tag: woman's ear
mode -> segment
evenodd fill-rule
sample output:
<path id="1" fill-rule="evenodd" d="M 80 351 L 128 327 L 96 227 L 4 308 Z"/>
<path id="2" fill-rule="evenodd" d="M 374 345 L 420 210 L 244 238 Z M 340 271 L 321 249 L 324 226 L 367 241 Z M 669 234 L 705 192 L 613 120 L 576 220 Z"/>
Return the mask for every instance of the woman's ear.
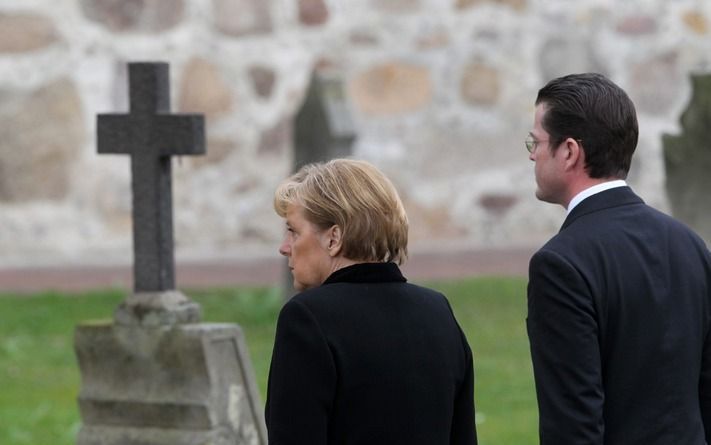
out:
<path id="1" fill-rule="evenodd" d="M 341 228 L 337 225 L 333 225 L 326 231 L 325 238 L 326 249 L 331 257 L 334 257 L 339 255 L 342 249 L 343 237 L 343 233 Z"/>

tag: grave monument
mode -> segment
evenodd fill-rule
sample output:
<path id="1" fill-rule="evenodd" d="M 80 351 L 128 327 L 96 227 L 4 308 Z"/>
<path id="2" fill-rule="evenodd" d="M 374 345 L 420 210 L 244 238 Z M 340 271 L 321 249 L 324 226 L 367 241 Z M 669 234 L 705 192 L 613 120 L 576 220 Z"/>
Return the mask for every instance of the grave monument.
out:
<path id="1" fill-rule="evenodd" d="M 171 156 L 204 154 L 205 150 L 204 120 L 202 115 L 170 114 L 169 66 L 165 63 L 130 63 L 129 69 L 130 110 L 129 114 L 102 114 L 97 119 L 98 153 L 127 154 L 131 156 L 133 205 L 134 291 L 115 311 L 113 322 L 89 322 L 79 325 L 75 332 L 75 348 L 82 379 L 78 400 L 82 424 L 76 441 L 80 445 L 266 445 L 267 440 L 262 408 L 244 338 L 239 326 L 232 324 L 200 323 L 200 306 L 175 288 L 172 221 Z"/>

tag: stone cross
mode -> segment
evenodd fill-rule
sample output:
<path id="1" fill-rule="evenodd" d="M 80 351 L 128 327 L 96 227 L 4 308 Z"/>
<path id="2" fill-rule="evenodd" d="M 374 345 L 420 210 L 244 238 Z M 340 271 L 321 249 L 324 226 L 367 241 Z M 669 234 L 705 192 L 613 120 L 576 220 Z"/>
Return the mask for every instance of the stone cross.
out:
<path id="1" fill-rule="evenodd" d="M 309 163 L 325 161 L 335 158 L 350 156 L 352 145 L 356 137 L 356 133 L 348 102 L 341 78 L 332 73 L 315 71 L 312 76 L 309 88 L 302 106 L 295 117 L 294 126 L 294 171 L 298 170 L 302 166 Z"/>
<path id="2" fill-rule="evenodd" d="M 267 439 L 263 411 L 243 333 L 239 326 L 230 324 L 199 323 L 200 307 L 174 288 L 170 155 L 199 154 L 205 151 L 203 117 L 196 115 L 170 115 L 169 109 L 168 65 L 164 63 L 134 63 L 129 65 L 130 113 L 122 115 L 100 114 L 97 125 L 99 152 L 129 154 L 132 160 L 135 292 L 118 307 L 113 321 L 87 322 L 76 327 L 74 344 L 81 374 L 81 388 L 78 400 L 82 424 L 77 436 L 77 445 L 267 445 Z"/>
<path id="3" fill-rule="evenodd" d="M 97 117 L 97 144 L 99 154 L 127 154 L 131 157 L 133 208 L 134 280 L 134 291 L 139 292 L 157 292 L 175 289 L 172 213 L 171 167 L 171 156 L 205 154 L 204 116 L 195 114 L 170 114 L 169 67 L 167 63 L 129 63 L 130 114 L 102 114 Z"/>

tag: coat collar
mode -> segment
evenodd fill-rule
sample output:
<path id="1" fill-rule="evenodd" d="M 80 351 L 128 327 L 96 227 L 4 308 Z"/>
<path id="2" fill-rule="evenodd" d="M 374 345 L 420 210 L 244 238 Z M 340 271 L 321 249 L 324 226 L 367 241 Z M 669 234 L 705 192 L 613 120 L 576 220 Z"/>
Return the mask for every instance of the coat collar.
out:
<path id="1" fill-rule="evenodd" d="M 577 219 L 585 215 L 609 208 L 634 204 L 644 204 L 643 200 L 633 192 L 629 186 L 624 186 L 611 189 L 593 195 L 585 199 L 576 206 L 566 218 L 560 230 L 565 229 Z"/>
<path id="2" fill-rule="evenodd" d="M 324 285 L 334 283 L 344 282 L 351 283 L 374 283 L 397 282 L 405 282 L 406 278 L 402 274 L 399 268 L 395 263 L 389 262 L 380 262 L 378 263 L 360 263 L 345 267 L 334 272 L 325 280 Z"/>

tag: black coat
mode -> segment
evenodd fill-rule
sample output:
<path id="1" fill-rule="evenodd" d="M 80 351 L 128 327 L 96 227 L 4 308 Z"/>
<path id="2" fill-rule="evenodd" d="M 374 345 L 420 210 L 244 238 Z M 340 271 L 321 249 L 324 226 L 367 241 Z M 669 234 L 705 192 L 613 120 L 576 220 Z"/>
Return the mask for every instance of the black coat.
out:
<path id="1" fill-rule="evenodd" d="M 419 445 L 476 444 L 473 392 L 474 375 L 471 351 L 445 297 L 440 293 L 407 283 L 395 263 L 368 263 L 353 265 L 334 272 L 321 286 L 296 295 L 283 308 L 279 317 L 270 371 L 266 407 L 266 420 L 270 445 L 380 445 Z"/>
<path id="2" fill-rule="evenodd" d="M 626 186 L 608 190 L 585 199 L 568 216 L 560 232 L 534 255 L 530 263 L 530 279 L 528 291 L 528 327 L 540 414 L 541 445 L 603 444 L 608 445 L 701 445 L 711 440 L 711 256 L 703 241 L 684 225 L 647 205 Z"/>

